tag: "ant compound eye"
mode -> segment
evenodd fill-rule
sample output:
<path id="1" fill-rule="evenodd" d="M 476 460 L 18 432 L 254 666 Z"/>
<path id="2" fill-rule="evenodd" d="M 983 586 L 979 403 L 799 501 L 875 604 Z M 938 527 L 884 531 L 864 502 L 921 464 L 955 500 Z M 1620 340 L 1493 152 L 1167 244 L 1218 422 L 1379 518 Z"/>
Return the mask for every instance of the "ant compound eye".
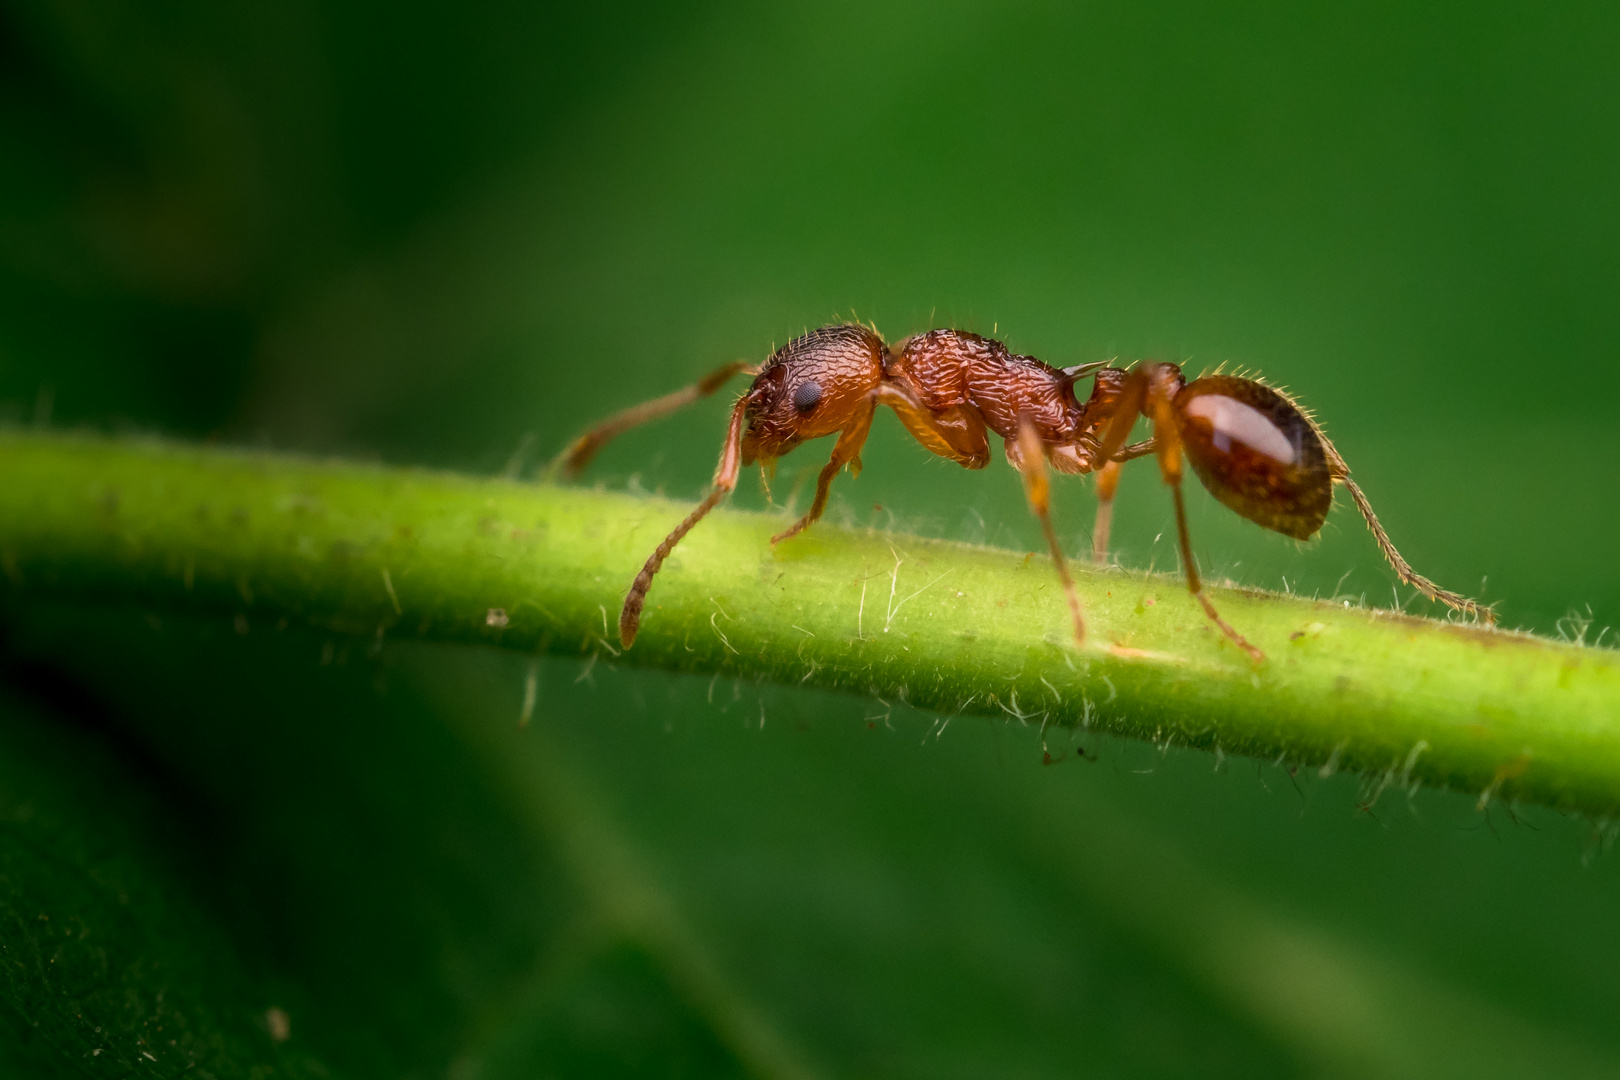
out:
<path id="1" fill-rule="evenodd" d="M 823 392 L 821 385 L 813 380 L 807 380 L 799 385 L 794 391 L 792 398 L 794 406 L 799 413 L 808 413 L 822 400 Z"/>

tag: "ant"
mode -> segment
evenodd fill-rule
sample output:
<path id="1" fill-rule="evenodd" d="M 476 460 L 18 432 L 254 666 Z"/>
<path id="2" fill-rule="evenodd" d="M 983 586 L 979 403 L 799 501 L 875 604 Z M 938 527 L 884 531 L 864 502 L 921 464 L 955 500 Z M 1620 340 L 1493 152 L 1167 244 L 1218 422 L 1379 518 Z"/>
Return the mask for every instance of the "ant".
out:
<path id="1" fill-rule="evenodd" d="M 773 545 L 798 534 L 822 516 L 833 479 L 845 465 L 858 476 L 861 451 L 878 405 L 892 407 L 908 432 L 930 451 L 972 470 L 990 463 L 989 431 L 1002 438 L 1007 459 L 1022 475 L 1029 505 L 1042 526 L 1071 614 L 1075 641 L 1083 645 L 1086 633 L 1081 606 L 1051 522 L 1048 467 L 1067 474 L 1096 473 L 1099 502 L 1091 557 L 1105 562 L 1113 501 L 1123 463 L 1153 453 L 1173 499 L 1183 572 L 1188 590 L 1223 634 L 1258 663 L 1265 655 L 1225 621 L 1205 594 L 1192 552 L 1181 488 L 1184 458 L 1215 498 L 1250 521 L 1296 539 L 1307 540 L 1321 528 L 1332 502 L 1334 484 L 1343 484 L 1401 582 L 1459 611 L 1491 622 L 1492 611 L 1417 574 L 1392 544 L 1344 461 L 1309 413 L 1282 392 L 1253 379 L 1215 373 L 1187 382 L 1177 364 L 1149 362 L 1124 370 L 1105 361 L 1058 369 L 975 333 L 939 328 L 888 346 L 875 331 L 859 324 L 837 324 L 817 329 L 789 342 L 758 367 L 734 361 L 675 393 L 619 412 L 571 443 L 553 463 L 553 469 L 573 476 L 609 441 L 625 430 L 712 394 L 739 372 L 754 376 L 753 384 L 734 404 L 710 493 L 654 550 L 630 587 L 619 620 L 620 639 L 627 649 L 637 636 L 647 591 L 665 559 L 688 532 L 735 488 L 741 467 L 759 462 L 766 469 L 805 440 L 838 434 L 809 511 L 772 540 Z M 1126 441 L 1139 416 L 1150 420 L 1153 438 L 1133 444 Z M 1085 376 L 1094 380 L 1090 396 L 1081 403 L 1073 387 Z"/>

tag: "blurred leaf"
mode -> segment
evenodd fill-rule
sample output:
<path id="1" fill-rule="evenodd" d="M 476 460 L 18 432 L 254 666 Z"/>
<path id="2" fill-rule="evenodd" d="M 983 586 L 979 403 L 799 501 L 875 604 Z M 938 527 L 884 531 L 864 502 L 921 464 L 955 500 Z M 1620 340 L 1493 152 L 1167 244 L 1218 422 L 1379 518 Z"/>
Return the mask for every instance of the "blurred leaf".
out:
<path id="1" fill-rule="evenodd" d="M 1620 1048 L 1602 1019 L 1620 1005 L 1607 963 L 1620 939 L 1595 925 L 1616 869 L 1580 870 L 1579 828 L 1541 814 L 1538 831 L 1451 833 L 1416 942 L 1460 924 L 1486 941 L 1510 936 L 1523 919 L 1509 883 L 1538 880 L 1541 919 L 1586 926 L 1586 956 L 1513 949 L 1468 991 L 1450 984 L 1463 969 L 1432 945 L 1399 956 L 1373 944 L 1409 890 L 1365 876 L 1391 861 L 1429 861 L 1438 826 L 1469 819 L 1466 801 L 1429 794 L 1390 812 L 1393 830 L 1350 815 L 1356 780 L 1312 781 L 1306 818 L 1283 770 L 1273 770 L 1269 796 L 1249 771 L 1210 773 L 1207 757 L 1088 740 L 1095 762 L 1043 768 L 1035 730 L 960 719 L 941 737 L 929 719 L 901 713 L 852 740 L 853 703 L 723 685 L 709 706 L 707 680 L 618 674 L 599 664 L 580 682 L 577 663 L 543 662 L 534 725 L 516 727 L 527 661 L 498 654 L 415 646 L 323 664 L 321 639 L 292 634 L 239 636 L 218 625 L 36 610 L 19 624 L 12 655 L 40 656 L 124 705 L 130 729 L 221 813 L 243 855 L 214 868 L 229 885 L 225 924 L 250 941 L 275 941 L 274 971 L 310 999 L 290 1012 L 299 1033 L 349 1075 L 383 1075 L 455 1061 L 454 1075 L 984 1075 L 1068 1075 L 1076 1062 L 1128 1076 L 1290 1075 L 1423 1076 L 1609 1075 Z M 1226 839 L 1191 859 L 1128 804 L 1227 809 Z M 1221 881 L 1210 860 L 1231 865 L 1245 844 L 1300 869 L 1292 900 Z M 1349 886 L 1359 886 L 1357 914 L 1298 916 Z M 1312 836 L 1324 829 L 1351 837 L 1324 851 Z"/>
<path id="2" fill-rule="evenodd" d="M 47 709 L 9 689 L 0 691 L 0 986 L 0 1060 L 10 1075 L 285 1077 L 331 1076 L 301 1038 L 278 1042 L 271 1013 L 286 1017 L 284 990 L 255 970 L 213 909 L 206 855 L 188 811 L 157 793 L 156 777 L 129 745 L 83 726 L 88 716 Z"/>

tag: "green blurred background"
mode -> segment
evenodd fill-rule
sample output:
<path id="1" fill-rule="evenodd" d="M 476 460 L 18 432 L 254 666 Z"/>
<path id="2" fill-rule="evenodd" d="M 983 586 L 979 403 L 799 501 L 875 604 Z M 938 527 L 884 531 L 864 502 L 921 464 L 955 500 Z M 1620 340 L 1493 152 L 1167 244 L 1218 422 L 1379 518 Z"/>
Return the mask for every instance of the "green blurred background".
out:
<path id="1" fill-rule="evenodd" d="M 0 6 L 0 418 L 9 424 L 151 433 L 483 472 L 532 469 L 590 420 L 832 320 L 870 319 L 891 339 L 937 325 L 971 328 L 1057 364 L 1150 358 L 1260 370 L 1315 408 L 1409 559 L 1444 585 L 1497 602 L 1504 623 L 1594 641 L 1620 609 L 1620 567 L 1612 556 L 1620 394 L 1620 13 L 1611 7 L 1046 4 L 471 5 L 8 2 Z M 950 723 L 851 698 L 465 650 L 349 641 L 136 611 L 55 608 L 6 597 L 0 608 L 0 1059 L 25 1075 L 410 1076 L 1603 1076 L 1620 1074 L 1620 879 L 1601 824 L 1438 793 L 1373 795 L 1378 781 L 1062 734 L 1093 758 L 1043 768 L 1038 731 L 966 718 Z M 833 519 L 1018 547 L 1039 546 L 1010 469 L 971 473 L 929 456 L 880 417 L 859 479 L 836 486 Z M 1346 507 L 1306 546 L 1261 532 L 1194 492 L 1190 520 L 1204 567 L 1236 581 L 1417 609 Z M 719 398 L 611 446 L 592 480 L 692 497 L 713 469 L 727 403 Z M 1166 495 L 1145 466 L 1127 473 L 1115 533 L 1126 566 L 1174 568 Z M 1087 545 L 1089 482 L 1060 484 L 1058 522 L 1073 550 Z M 825 460 L 818 445 L 783 461 L 779 500 Z M 532 679 L 534 724 L 515 724 Z M 751 478 L 737 501 L 767 505 Z"/>

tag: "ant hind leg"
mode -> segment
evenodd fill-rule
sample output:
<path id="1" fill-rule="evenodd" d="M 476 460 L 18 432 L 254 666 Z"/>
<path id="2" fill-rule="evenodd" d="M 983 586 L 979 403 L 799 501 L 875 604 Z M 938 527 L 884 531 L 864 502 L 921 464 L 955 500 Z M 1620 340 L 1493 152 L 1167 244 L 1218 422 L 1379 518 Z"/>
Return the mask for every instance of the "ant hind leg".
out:
<path id="1" fill-rule="evenodd" d="M 1153 437 L 1149 444 L 1135 444 L 1129 448 L 1123 446 L 1123 436 L 1129 426 L 1129 417 L 1119 416 L 1102 448 L 1111 463 L 1123 450 L 1151 445 L 1158 459 L 1162 478 L 1172 491 L 1183 574 L 1189 593 L 1199 601 L 1207 617 L 1236 645 L 1258 663 L 1264 660 L 1264 653 L 1249 642 L 1222 618 L 1204 591 L 1192 551 L 1182 489 L 1184 440 L 1180 430 L 1174 401 L 1183 384 L 1178 367 L 1169 363 L 1138 367 L 1132 371 L 1122 401 L 1130 402 L 1152 421 Z"/>
<path id="2" fill-rule="evenodd" d="M 1192 553 L 1180 480 L 1179 476 L 1169 480 L 1172 491 L 1184 577 L 1189 591 L 1201 604 L 1208 618 L 1235 644 L 1242 649 L 1257 663 L 1264 660 L 1264 653 L 1247 641 L 1244 637 L 1222 618 L 1203 590 L 1201 582 Z"/>

